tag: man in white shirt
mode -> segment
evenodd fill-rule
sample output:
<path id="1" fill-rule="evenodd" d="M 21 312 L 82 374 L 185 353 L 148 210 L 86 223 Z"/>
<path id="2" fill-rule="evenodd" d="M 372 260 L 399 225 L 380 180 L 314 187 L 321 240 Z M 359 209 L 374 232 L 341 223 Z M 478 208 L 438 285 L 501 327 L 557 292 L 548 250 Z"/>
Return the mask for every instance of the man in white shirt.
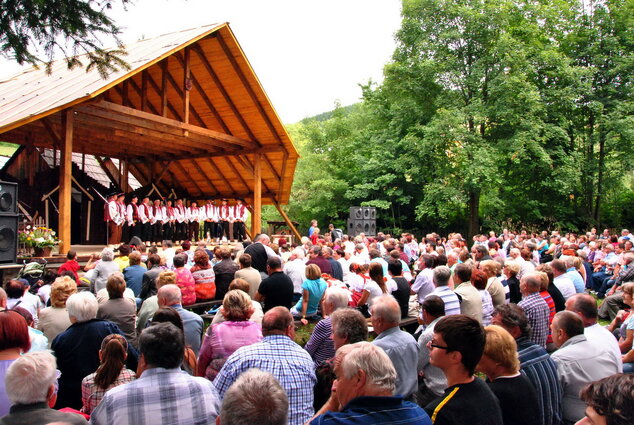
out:
<path id="1" fill-rule="evenodd" d="M 190 239 L 192 241 L 197 241 L 198 239 L 199 230 L 200 210 L 197 205 L 197 201 L 192 201 L 189 208 L 187 208 L 186 212 L 186 216 L 189 223 L 188 228 L 188 232 L 187 239 Z"/>
<path id="2" fill-rule="evenodd" d="M 152 226 L 152 242 L 156 243 L 160 243 L 163 238 L 163 212 L 161 204 L 161 198 L 154 199 L 153 205 L 151 209 L 152 213 L 151 228 Z"/>
<path id="3" fill-rule="evenodd" d="M 216 228 L 218 220 L 218 214 L 217 207 L 213 203 L 213 199 L 207 199 L 205 206 L 203 207 L 203 211 L 204 227 L 203 231 L 205 239 L 209 242 L 212 239 L 214 239 L 217 232 Z"/>
<path id="4" fill-rule="evenodd" d="M 141 224 L 141 238 L 149 247 L 152 237 L 152 233 L 151 222 L 153 217 L 152 214 L 151 207 L 149 203 L 149 197 L 143 197 L 142 203 L 139 207 L 139 217 Z"/>
<path id="5" fill-rule="evenodd" d="M 419 304 L 422 304 L 426 296 L 434 290 L 433 277 L 433 267 L 434 259 L 430 254 L 425 254 L 419 259 L 419 264 L 422 268 L 411 287 L 411 293 L 412 295 L 416 294 Z"/>
<path id="6" fill-rule="evenodd" d="M 292 280 L 294 289 L 294 302 L 297 302 L 301 296 L 302 292 L 302 284 L 306 277 L 305 272 L 306 266 L 305 261 L 305 255 L 302 248 L 299 247 L 294 249 L 288 262 L 284 265 L 283 272 Z"/>
<path id="7" fill-rule="evenodd" d="M 559 260 L 555 260 L 550 263 L 554 278 L 553 282 L 555 286 L 559 289 L 563 296 L 566 300 L 576 294 L 576 290 L 574 284 L 570 278 L 566 276 L 567 269 L 565 262 Z"/>
<path id="8" fill-rule="evenodd" d="M 575 294 L 566 301 L 566 310 L 576 313 L 580 316 L 584 324 L 584 334 L 589 342 L 601 347 L 607 347 L 611 349 L 611 353 L 618 365 L 620 374 L 623 368 L 621 352 L 617 340 L 614 335 L 598 323 L 598 311 L 596 302 L 594 298 L 587 294 Z"/>
<path id="9" fill-rule="evenodd" d="M 234 206 L 233 219 L 233 237 L 240 242 L 246 240 L 246 229 L 245 224 L 249 216 L 249 212 L 247 208 L 243 203 L 242 199 L 236 199 L 236 205 Z"/>

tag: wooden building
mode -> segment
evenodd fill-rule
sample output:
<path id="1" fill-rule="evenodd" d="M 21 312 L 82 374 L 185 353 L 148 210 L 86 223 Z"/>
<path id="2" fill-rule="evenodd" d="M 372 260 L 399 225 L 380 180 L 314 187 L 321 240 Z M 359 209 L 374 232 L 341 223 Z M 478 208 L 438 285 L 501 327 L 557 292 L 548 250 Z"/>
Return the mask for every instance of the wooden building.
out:
<path id="1" fill-rule="evenodd" d="M 26 150 L 49 149 L 59 153 L 59 233 L 62 241 L 71 241 L 72 153 L 93 155 L 115 186 L 129 193 L 131 175 L 143 186 L 154 187 L 165 194 L 174 189 L 189 199 L 201 201 L 208 198 L 243 198 L 252 208 L 252 234 L 261 232 L 261 204 L 275 205 L 289 225 L 294 228 L 280 206 L 288 201 L 298 153 L 228 24 L 224 23 L 168 34 L 126 45 L 129 70 L 120 70 L 103 79 L 96 73 L 79 68 L 68 70 L 64 61 L 54 62 L 50 76 L 44 70 L 32 68 L 0 83 L 0 140 L 24 145 Z M 37 170 L 34 164 L 26 180 L 33 183 Z M 59 251 L 66 252 L 70 245 L 65 242 Z"/>

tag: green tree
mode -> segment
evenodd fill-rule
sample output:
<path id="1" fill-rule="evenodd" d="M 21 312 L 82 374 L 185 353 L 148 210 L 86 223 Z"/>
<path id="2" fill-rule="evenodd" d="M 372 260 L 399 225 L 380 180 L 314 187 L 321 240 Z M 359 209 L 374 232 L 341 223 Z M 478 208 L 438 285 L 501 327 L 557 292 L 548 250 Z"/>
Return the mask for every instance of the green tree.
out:
<path id="1" fill-rule="evenodd" d="M 129 67 L 122 58 L 125 52 L 118 38 L 120 30 L 107 14 L 112 5 L 112 0 L 0 0 L 0 51 L 4 57 L 16 60 L 19 64 L 30 63 L 37 66 L 43 62 L 49 66 L 55 55 L 60 52 L 65 56 L 69 67 L 82 66 L 87 65 L 87 71 L 95 67 L 103 78 L 112 70 Z M 114 38 L 118 45 L 117 49 L 104 50 L 99 39 L 104 36 Z M 119 0 L 124 6 L 131 0 Z"/>

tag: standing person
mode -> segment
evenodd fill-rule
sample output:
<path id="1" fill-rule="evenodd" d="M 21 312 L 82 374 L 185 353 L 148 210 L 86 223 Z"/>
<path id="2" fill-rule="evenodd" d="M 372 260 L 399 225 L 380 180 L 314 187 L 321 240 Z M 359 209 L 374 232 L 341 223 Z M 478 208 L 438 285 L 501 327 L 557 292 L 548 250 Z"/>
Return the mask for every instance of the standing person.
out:
<path id="1" fill-rule="evenodd" d="M 118 219 L 117 224 L 118 240 L 120 244 L 123 239 L 123 233 L 126 222 L 126 216 L 125 193 L 118 193 L 117 196 L 116 201 L 118 212 Z M 127 233 L 128 233 L 126 228 L 126 237 L 128 237 Z"/>
<path id="2" fill-rule="evenodd" d="M 516 341 L 504 328 L 494 325 L 485 327 L 486 340 L 484 352 L 476 369 L 486 375 L 488 379 L 488 385 L 500 402 L 504 424 L 523 425 L 533 425 L 535 421 L 535 414 L 539 409 L 537 397 L 535 389 L 528 378 L 520 372 L 520 364 L 518 359 Z"/>
<path id="3" fill-rule="evenodd" d="M 174 208 L 172 205 L 172 200 L 167 199 L 165 207 L 164 205 L 162 213 L 163 219 L 163 235 L 164 239 L 172 241 L 174 239 L 175 231 L 175 222 L 176 218 Z"/>
<path id="4" fill-rule="evenodd" d="M 152 236 L 152 230 L 151 223 L 153 218 L 152 213 L 151 207 L 149 203 L 149 197 L 145 197 L 142 199 L 142 203 L 139 207 L 139 217 L 141 225 L 141 239 L 147 246 L 151 246 Z"/>
<path id="5" fill-rule="evenodd" d="M 447 387 L 443 395 L 427 405 L 425 409 L 435 425 L 460 425 L 464 424 L 479 425 L 503 425 L 502 413 L 497 399 L 489 387 L 481 380 L 474 376 L 475 369 L 483 354 L 485 343 L 485 337 L 484 330 L 478 320 L 462 314 L 444 317 L 435 325 L 433 338 L 428 343 L 431 364 L 441 369 L 447 378 Z"/>
<path id="6" fill-rule="evenodd" d="M 203 209 L 204 224 L 203 228 L 203 232 L 205 240 L 209 242 L 215 238 L 217 232 L 216 227 L 218 220 L 218 214 L 217 207 L 213 203 L 213 199 L 208 198 L 205 205 Z"/>
<path id="7" fill-rule="evenodd" d="M 270 240 L 269 236 L 265 234 L 260 234 L 255 237 L 254 242 L 245 248 L 244 253 L 251 255 L 252 261 L 252 266 L 260 272 L 264 280 L 267 276 L 267 259 L 275 257 L 280 258 L 269 246 Z"/>
<path id="8" fill-rule="evenodd" d="M 189 223 L 188 228 L 188 239 L 195 242 L 195 241 L 199 240 L 199 222 L 201 218 L 201 212 L 198 206 L 196 201 L 192 201 L 189 207 L 186 212 Z"/>
<path id="9" fill-rule="evenodd" d="M 91 416 L 91 423 L 95 425 L 120 424 L 151 425 L 172 424 L 209 424 L 214 422 L 217 415 L 218 400 L 212 384 L 204 378 L 194 377 L 182 372 L 180 368 L 184 357 L 185 347 L 183 332 L 170 322 L 156 324 L 145 329 L 140 336 L 139 345 L 144 373 L 136 380 L 109 390 Z"/>
<path id="10" fill-rule="evenodd" d="M 174 209 L 175 224 L 174 239 L 179 243 L 186 239 L 187 229 L 187 224 L 186 209 L 183 204 L 183 200 L 179 198 L 176 202 Z"/>
<path id="11" fill-rule="evenodd" d="M 133 194 L 130 201 L 126 208 L 126 218 L 127 224 L 129 231 L 129 237 L 131 238 L 135 236 L 141 238 L 141 230 L 139 214 L 138 200 L 138 196 L 135 194 Z"/>
<path id="12" fill-rule="evenodd" d="M 104 220 L 107 226 L 107 242 L 110 247 L 114 247 L 120 243 L 120 238 L 118 234 L 118 224 L 120 220 L 120 211 L 117 203 L 116 194 L 112 194 L 108 196 L 106 204 L 104 206 Z"/>
<path id="13" fill-rule="evenodd" d="M 163 239 L 163 224 L 164 220 L 163 213 L 163 209 L 161 203 L 161 199 L 157 197 L 153 202 L 151 209 L 152 213 L 151 227 L 152 237 L 152 243 L 159 244 Z"/>
<path id="14" fill-rule="evenodd" d="M 107 336 L 103 339 L 99 353 L 100 365 L 95 373 L 91 373 L 82 380 L 82 405 L 81 412 L 89 415 L 98 406 L 106 392 L 112 388 L 133 381 L 136 377 L 135 372 L 125 367 L 125 361 L 127 357 L 128 343 L 125 338 L 118 334 L 112 334 Z"/>
<path id="15" fill-rule="evenodd" d="M 228 200 L 223 198 L 221 201 L 221 205 L 219 208 L 219 219 L 220 229 L 218 235 L 218 239 L 226 238 L 226 240 L 230 240 L 231 238 L 229 226 L 230 222 L 234 219 L 232 218 L 233 213 L 232 208 L 228 206 Z"/>
<path id="16" fill-rule="evenodd" d="M 249 216 L 249 212 L 247 208 L 243 203 L 243 199 L 236 199 L 236 204 L 234 207 L 234 211 L 233 218 L 234 216 L 233 229 L 234 238 L 241 242 L 247 238 L 245 224 Z"/>

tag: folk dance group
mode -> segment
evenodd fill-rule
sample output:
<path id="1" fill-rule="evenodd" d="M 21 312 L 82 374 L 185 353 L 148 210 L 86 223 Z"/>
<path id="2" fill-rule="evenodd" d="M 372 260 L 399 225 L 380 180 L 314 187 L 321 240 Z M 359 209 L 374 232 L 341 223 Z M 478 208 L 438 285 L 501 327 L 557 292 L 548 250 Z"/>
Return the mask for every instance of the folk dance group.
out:
<path id="1" fill-rule="evenodd" d="M 215 239 L 217 243 L 222 239 L 230 240 L 235 239 L 240 242 L 246 239 L 246 232 L 245 223 L 250 215 L 248 209 L 241 199 L 237 199 L 235 205 L 229 205 L 228 199 L 221 199 L 221 205 L 216 205 L 213 199 L 208 199 L 205 205 L 199 207 L 196 201 L 191 201 L 189 206 L 185 205 L 182 199 L 178 199 L 174 202 L 170 199 L 164 200 L 156 199 L 151 203 L 149 197 L 144 197 L 139 205 L 138 196 L 133 195 L 129 204 L 125 204 L 125 193 L 112 194 L 108 199 L 104 209 L 104 218 L 107 224 L 108 238 L 108 245 L 115 246 L 136 236 L 147 245 L 159 243 L 164 240 L 171 240 L 179 243 L 186 240 L 196 241 L 204 239 L 210 242 Z M 233 225 L 233 236 L 229 224 Z"/>

